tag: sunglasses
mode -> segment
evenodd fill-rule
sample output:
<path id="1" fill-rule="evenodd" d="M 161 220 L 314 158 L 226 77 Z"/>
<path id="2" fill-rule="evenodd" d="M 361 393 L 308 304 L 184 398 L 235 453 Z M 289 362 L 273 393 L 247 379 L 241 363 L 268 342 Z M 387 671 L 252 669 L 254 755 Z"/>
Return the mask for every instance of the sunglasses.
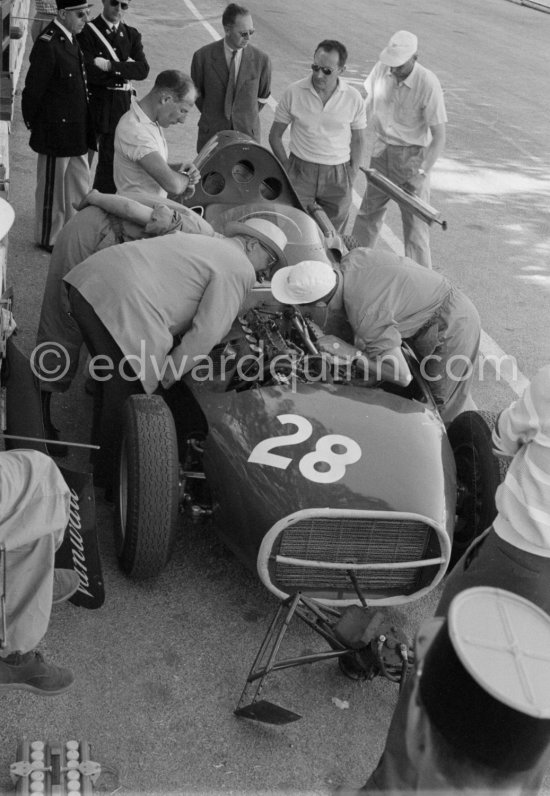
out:
<path id="1" fill-rule="evenodd" d="M 243 31 L 237 31 L 237 32 L 240 36 L 241 37 L 246 38 L 250 38 L 253 34 L 254 36 L 255 30 L 253 29 L 249 30 Z"/>
<path id="2" fill-rule="evenodd" d="M 79 19 L 85 18 L 88 18 L 89 14 L 89 10 L 77 10 L 67 9 L 73 12 Z"/>
<path id="3" fill-rule="evenodd" d="M 110 0 L 110 5 L 114 7 L 120 6 L 121 10 L 128 10 L 129 6 L 129 2 L 122 2 L 119 0 Z"/>
<path id="4" fill-rule="evenodd" d="M 316 64 L 311 64 L 311 69 L 316 73 L 320 71 L 326 76 L 330 75 L 338 69 L 338 67 L 323 67 Z"/>

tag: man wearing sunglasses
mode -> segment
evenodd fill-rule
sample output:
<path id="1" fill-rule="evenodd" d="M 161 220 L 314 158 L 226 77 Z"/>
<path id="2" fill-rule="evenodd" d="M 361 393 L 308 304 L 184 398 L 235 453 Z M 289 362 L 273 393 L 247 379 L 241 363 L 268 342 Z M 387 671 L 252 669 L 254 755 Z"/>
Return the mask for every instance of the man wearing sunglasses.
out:
<path id="1" fill-rule="evenodd" d="M 116 193 L 113 175 L 114 136 L 119 119 L 129 110 L 133 89 L 132 82 L 146 79 L 149 73 L 149 66 L 143 50 L 141 35 L 137 29 L 124 23 L 124 13 L 129 7 L 129 0 L 103 0 L 103 12 L 88 23 L 78 38 L 85 59 L 91 108 L 98 142 L 98 162 L 93 187 L 104 193 Z"/>
<path id="2" fill-rule="evenodd" d="M 224 38 L 204 46 L 194 53 L 191 66 L 191 75 L 200 95 L 196 103 L 201 113 L 198 132 L 197 151 L 201 149 L 212 136 L 223 130 L 235 130 L 246 134 L 260 141 L 261 132 L 259 114 L 270 96 L 271 74 L 271 61 L 267 55 L 249 43 L 254 32 L 252 17 L 245 7 L 232 3 L 226 7 L 222 17 Z"/>
<path id="3" fill-rule="evenodd" d="M 429 203 L 430 197 L 430 172 L 445 147 L 445 127 L 447 118 L 442 88 L 436 75 L 417 62 L 418 41 L 415 34 L 402 30 L 393 35 L 364 84 L 367 95 L 367 114 L 375 134 L 370 166 L 397 184 Z M 369 182 L 352 232 L 361 246 L 374 247 L 382 225 L 389 199 L 388 195 Z M 405 254 L 421 265 L 432 267 L 429 240 L 429 226 L 405 207 L 401 207 Z"/>
<path id="4" fill-rule="evenodd" d="M 285 90 L 277 107 L 269 139 L 273 151 L 287 170 L 295 190 L 304 206 L 317 201 L 325 211 L 338 232 L 343 232 L 347 221 L 351 204 L 353 181 L 362 162 L 365 140 L 366 118 L 365 104 L 359 92 L 342 79 L 348 53 L 344 45 L 334 40 L 324 40 L 316 47 L 310 75 L 292 84 Z M 288 157 L 282 141 L 283 134 L 290 124 L 290 153 Z"/>
<path id="5" fill-rule="evenodd" d="M 90 6 L 81 0 L 57 0 L 58 14 L 36 41 L 30 55 L 30 63 L 22 96 L 22 111 L 25 124 L 31 131 L 30 146 L 38 154 L 35 208 L 35 241 L 41 247 L 51 252 L 58 234 L 75 212 L 73 204 L 78 204 L 89 191 L 90 176 L 87 153 L 96 146 L 93 124 L 88 103 L 84 60 L 76 38 L 86 23 Z"/>

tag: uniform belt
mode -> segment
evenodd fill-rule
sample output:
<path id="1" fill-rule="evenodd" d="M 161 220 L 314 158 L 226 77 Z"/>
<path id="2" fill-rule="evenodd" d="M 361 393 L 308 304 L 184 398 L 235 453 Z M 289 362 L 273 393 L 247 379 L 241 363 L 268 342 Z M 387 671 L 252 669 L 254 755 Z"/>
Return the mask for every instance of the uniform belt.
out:
<path id="1" fill-rule="evenodd" d="M 109 90 L 118 91 L 132 92 L 132 85 L 130 84 L 126 84 L 123 86 L 110 87 L 112 86 L 105 87 Z"/>

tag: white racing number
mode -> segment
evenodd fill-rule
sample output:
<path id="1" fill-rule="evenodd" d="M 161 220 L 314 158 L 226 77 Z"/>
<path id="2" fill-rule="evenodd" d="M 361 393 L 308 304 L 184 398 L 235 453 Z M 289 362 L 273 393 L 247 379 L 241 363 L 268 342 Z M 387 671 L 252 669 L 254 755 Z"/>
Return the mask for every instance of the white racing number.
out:
<path id="1" fill-rule="evenodd" d="M 314 450 L 304 455 L 299 461 L 299 469 L 302 475 L 309 480 L 320 483 L 332 483 L 341 479 L 345 474 L 347 465 L 355 464 L 361 457 L 362 451 L 357 442 L 346 436 L 338 434 L 330 434 L 318 439 Z M 286 469 L 294 459 L 271 452 L 275 448 L 303 442 L 310 438 L 313 432 L 313 426 L 306 418 L 293 414 L 277 415 L 277 420 L 283 425 L 288 424 L 295 425 L 297 430 L 293 433 L 266 439 L 257 444 L 248 458 L 248 462 Z"/>

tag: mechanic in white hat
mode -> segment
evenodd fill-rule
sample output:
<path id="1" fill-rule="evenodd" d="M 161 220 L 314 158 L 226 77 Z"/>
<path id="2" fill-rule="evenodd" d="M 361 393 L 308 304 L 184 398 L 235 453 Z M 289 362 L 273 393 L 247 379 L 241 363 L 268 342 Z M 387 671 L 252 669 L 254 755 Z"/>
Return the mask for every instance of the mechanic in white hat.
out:
<path id="1" fill-rule="evenodd" d="M 452 600 L 447 617 L 435 618 L 424 623 L 417 634 L 415 649 L 415 672 L 407 681 L 400 695 L 379 764 L 359 793 L 423 793 L 492 795 L 538 793 L 550 759 L 550 618 L 546 612 L 523 597 L 493 587 L 476 587 L 462 592 Z"/>
<path id="2" fill-rule="evenodd" d="M 399 186 L 415 193 L 421 199 L 430 202 L 430 173 L 444 149 L 447 117 L 441 84 L 435 74 L 417 62 L 418 40 L 413 33 L 402 30 L 394 34 L 379 56 L 379 60 L 367 78 L 364 85 L 367 95 L 367 115 L 370 128 L 374 129 L 375 137 L 370 166 Z M 381 229 L 389 196 L 369 182 L 352 232 L 361 246 L 374 247 Z M 431 267 L 428 225 L 404 207 L 400 207 L 403 227 L 405 254 L 421 265 Z"/>
<path id="3" fill-rule="evenodd" d="M 271 291 L 278 301 L 289 304 L 310 304 L 320 301 L 328 306 L 327 322 L 323 325 L 326 335 L 316 342 L 322 351 L 348 362 L 353 360 L 368 375 L 369 384 L 382 379 L 406 386 L 413 377 L 401 349 L 403 339 L 409 344 L 420 361 L 422 373 L 429 384 L 443 421 L 447 424 L 467 405 L 480 341 L 480 318 L 471 300 L 439 273 L 419 266 L 407 257 L 401 257 L 389 251 L 356 248 L 343 257 L 337 269 L 323 262 L 307 261 L 279 270 L 271 276 Z"/>
<path id="4" fill-rule="evenodd" d="M 224 238 L 181 232 L 127 243 L 97 252 L 72 269 L 63 279 L 68 286 L 71 311 L 91 355 L 113 364 L 106 374 L 99 369 L 96 376 L 101 389 L 94 392 L 96 418 L 100 416 L 99 441 L 101 449 L 94 464 L 94 482 L 110 489 L 120 444 L 122 407 L 127 397 L 137 393 L 154 393 L 160 385 L 168 388 L 199 364 L 229 331 L 247 293 L 263 275 L 269 276 L 276 264 L 287 265 L 284 250 L 288 241 L 283 231 L 272 222 L 258 217 L 226 224 Z"/>

